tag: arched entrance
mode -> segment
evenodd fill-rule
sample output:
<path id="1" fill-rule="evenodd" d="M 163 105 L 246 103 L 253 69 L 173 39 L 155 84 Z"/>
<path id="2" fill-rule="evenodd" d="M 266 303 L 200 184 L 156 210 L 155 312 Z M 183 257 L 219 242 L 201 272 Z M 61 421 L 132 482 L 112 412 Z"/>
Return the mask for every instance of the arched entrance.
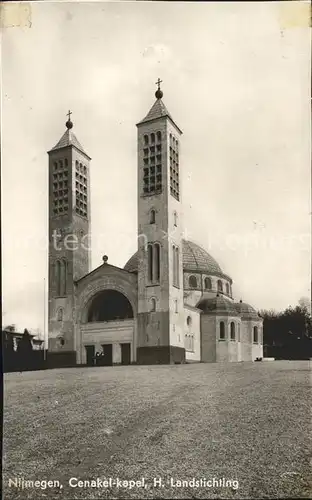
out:
<path id="1" fill-rule="evenodd" d="M 114 290 L 104 290 L 96 295 L 93 299 L 88 309 L 88 313 L 87 322 L 100 322 L 113 321 L 133 318 L 133 309 L 128 299 L 121 292 Z"/>
<path id="2" fill-rule="evenodd" d="M 84 321 L 81 325 L 82 340 L 85 350 L 85 359 L 87 364 L 93 366 L 97 365 L 108 366 L 115 364 L 130 364 L 132 358 L 131 353 L 134 349 L 133 338 L 134 340 L 134 314 L 132 306 L 129 300 L 122 292 L 111 289 L 105 289 L 94 295 L 87 305 L 85 311 Z"/>

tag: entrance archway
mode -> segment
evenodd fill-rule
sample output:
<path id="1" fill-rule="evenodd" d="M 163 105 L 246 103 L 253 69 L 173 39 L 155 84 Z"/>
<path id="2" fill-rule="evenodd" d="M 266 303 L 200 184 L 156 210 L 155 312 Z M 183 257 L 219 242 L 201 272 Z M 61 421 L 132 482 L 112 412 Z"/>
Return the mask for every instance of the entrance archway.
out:
<path id="1" fill-rule="evenodd" d="M 87 323 L 115 321 L 126 319 L 130 319 L 134 317 L 132 307 L 128 299 L 121 292 L 114 290 L 105 290 L 98 293 L 91 302 L 88 309 Z"/>

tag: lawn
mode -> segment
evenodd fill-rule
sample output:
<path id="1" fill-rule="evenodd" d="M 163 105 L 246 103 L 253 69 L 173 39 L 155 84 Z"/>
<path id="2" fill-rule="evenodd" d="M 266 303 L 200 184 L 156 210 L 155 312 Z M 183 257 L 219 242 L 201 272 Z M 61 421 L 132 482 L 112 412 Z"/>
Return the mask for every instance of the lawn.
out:
<path id="1" fill-rule="evenodd" d="M 171 498 L 285 498 L 311 497 L 311 481 L 309 489 L 309 475 L 311 460 L 311 444 L 309 440 L 311 428 L 311 364 L 307 362 L 276 361 L 257 363 L 200 364 L 165 366 L 148 366 L 80 368 L 6 374 L 4 385 L 4 499 L 26 499 Z M 97 487 L 75 487 L 69 485 L 69 478 L 84 480 L 111 478 L 112 481 L 145 479 L 145 483 L 132 488 L 113 485 L 105 488 L 100 482 Z M 61 486 L 46 489 L 27 487 L 22 490 L 8 484 L 8 478 L 43 481 L 48 480 L 59 481 Z M 177 480 L 189 480 L 193 478 L 210 480 L 214 478 L 237 481 L 226 487 L 185 486 L 177 487 Z M 153 484 L 154 478 L 162 478 L 162 486 Z"/>

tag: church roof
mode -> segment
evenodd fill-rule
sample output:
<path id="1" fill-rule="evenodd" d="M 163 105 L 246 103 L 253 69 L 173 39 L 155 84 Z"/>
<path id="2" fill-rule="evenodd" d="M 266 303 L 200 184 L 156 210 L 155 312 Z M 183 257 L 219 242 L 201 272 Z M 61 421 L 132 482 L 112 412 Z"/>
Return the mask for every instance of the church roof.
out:
<path id="1" fill-rule="evenodd" d="M 260 316 L 259 315 L 255 309 L 249 304 L 248 304 L 241 301 L 239 302 L 234 304 L 235 307 L 237 311 L 241 316 L 246 317 L 250 317 L 257 318 Z"/>
<path id="2" fill-rule="evenodd" d="M 71 129 L 67 129 L 61 138 L 58 142 L 50 151 L 58 150 L 59 149 L 70 146 L 73 146 L 83 153 L 89 158 L 90 158 L 87 154 L 79 141 L 74 133 Z"/>
<path id="3" fill-rule="evenodd" d="M 153 105 L 144 119 L 141 120 L 137 125 L 138 125 L 151 121 L 164 117 L 168 117 L 172 123 L 176 126 L 181 133 L 183 133 L 182 132 L 175 122 L 170 114 L 161 98 L 158 98 Z"/>
<path id="4" fill-rule="evenodd" d="M 223 315 L 224 314 L 232 316 L 237 316 L 238 312 L 235 306 L 232 302 L 228 300 L 222 295 L 218 295 L 212 298 L 203 299 L 197 306 L 197 308 L 208 314 L 219 314 Z"/>
<path id="5" fill-rule="evenodd" d="M 221 268 L 215 259 L 205 250 L 201 247 L 195 243 L 188 240 L 182 240 L 183 266 L 183 270 L 189 272 L 197 272 L 219 276 L 227 277 L 231 281 L 233 280 L 224 274 Z M 137 252 L 129 259 L 124 268 L 125 269 L 131 272 L 138 272 L 138 252 Z"/>

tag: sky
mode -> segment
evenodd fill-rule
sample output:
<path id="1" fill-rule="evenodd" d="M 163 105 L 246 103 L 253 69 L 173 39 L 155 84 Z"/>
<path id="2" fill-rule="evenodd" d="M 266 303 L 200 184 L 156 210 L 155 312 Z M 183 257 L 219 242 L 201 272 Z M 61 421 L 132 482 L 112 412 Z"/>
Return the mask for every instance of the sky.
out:
<path id="1" fill-rule="evenodd" d="M 158 77 L 162 78 L 163 101 L 183 133 L 181 144 L 182 195 L 186 238 L 203 246 L 232 278 L 235 298 L 249 302 L 258 309 L 280 309 L 296 304 L 302 296 L 310 296 L 311 271 L 310 114 L 310 33 L 302 19 L 289 16 L 285 2 L 232 3 L 132 2 L 63 3 L 36 2 L 31 4 L 31 24 L 4 29 L 2 35 L 2 256 L 3 325 L 15 323 L 18 328 L 43 329 L 47 282 L 48 200 L 48 152 L 65 132 L 66 112 L 71 108 L 75 134 L 91 158 L 92 269 L 102 264 L 102 254 L 107 254 L 109 263 L 122 267 L 137 248 L 137 198 L 136 123 L 145 116 L 154 102 L 155 83 Z"/>

